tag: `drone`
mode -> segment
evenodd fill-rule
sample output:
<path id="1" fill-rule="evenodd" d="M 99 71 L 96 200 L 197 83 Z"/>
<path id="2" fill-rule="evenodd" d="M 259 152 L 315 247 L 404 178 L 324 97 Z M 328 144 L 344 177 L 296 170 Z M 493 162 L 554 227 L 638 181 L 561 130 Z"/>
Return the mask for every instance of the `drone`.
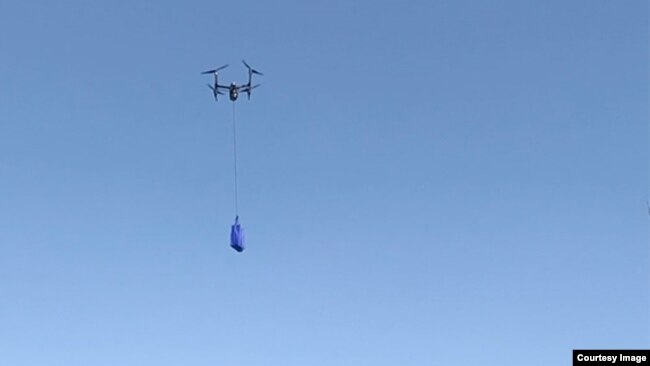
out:
<path id="1" fill-rule="evenodd" d="M 218 72 L 229 66 L 228 64 L 222 66 L 215 69 L 202 72 L 201 74 L 214 74 L 214 84 L 212 85 L 208 84 L 208 87 L 212 90 L 215 101 L 218 101 L 218 95 L 224 95 L 223 90 L 228 90 L 229 94 L 229 99 L 234 102 L 238 99 L 239 93 L 246 92 L 249 101 L 250 100 L 251 92 L 254 89 L 260 86 L 260 84 L 252 85 L 252 74 L 263 76 L 261 72 L 257 71 L 247 64 L 245 60 L 241 60 L 248 70 L 248 83 L 242 85 L 238 85 L 233 81 L 229 86 L 225 85 L 220 85 L 218 82 Z"/>

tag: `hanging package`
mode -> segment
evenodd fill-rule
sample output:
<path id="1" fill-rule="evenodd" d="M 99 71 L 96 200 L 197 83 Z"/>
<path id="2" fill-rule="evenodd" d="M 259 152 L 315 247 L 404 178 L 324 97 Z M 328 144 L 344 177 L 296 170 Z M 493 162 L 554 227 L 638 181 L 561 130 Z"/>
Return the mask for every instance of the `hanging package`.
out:
<path id="1" fill-rule="evenodd" d="M 239 223 L 239 219 L 236 215 L 235 222 L 231 227 L 230 244 L 233 249 L 234 249 L 238 252 L 242 252 L 245 248 L 244 243 L 244 234 L 243 229 Z"/>

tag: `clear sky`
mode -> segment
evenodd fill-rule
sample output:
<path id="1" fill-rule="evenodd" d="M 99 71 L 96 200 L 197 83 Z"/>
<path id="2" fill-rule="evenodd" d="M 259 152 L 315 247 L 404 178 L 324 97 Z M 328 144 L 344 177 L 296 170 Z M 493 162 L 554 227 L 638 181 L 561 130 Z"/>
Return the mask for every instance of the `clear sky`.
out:
<path id="1" fill-rule="evenodd" d="M 522 1 L 227 1 L 6 1 L 0 3 L 0 365 L 477 365 L 569 365 L 572 348 L 650 348 L 650 324 L 648 212 L 648 2 L 644 0 Z M 231 107 L 227 97 L 215 104 L 201 71 L 230 62 L 221 79 L 225 82 L 246 80 L 242 57 L 265 74 L 251 101 L 238 100 L 240 214 L 247 236 L 247 250 L 239 255 L 228 246 L 229 227 L 234 220 Z"/>

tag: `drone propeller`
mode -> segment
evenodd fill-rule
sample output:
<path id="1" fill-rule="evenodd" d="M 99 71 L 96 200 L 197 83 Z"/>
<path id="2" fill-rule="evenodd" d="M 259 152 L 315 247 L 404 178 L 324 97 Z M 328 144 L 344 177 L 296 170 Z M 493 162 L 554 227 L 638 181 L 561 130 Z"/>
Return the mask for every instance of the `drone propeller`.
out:
<path id="1" fill-rule="evenodd" d="M 210 70 L 202 72 L 201 74 L 215 74 L 219 71 L 223 69 L 224 69 L 230 65 L 227 64 L 225 65 L 224 65 L 215 69 Z"/>
<path id="2" fill-rule="evenodd" d="M 251 73 L 263 76 L 263 73 L 260 72 L 254 69 L 249 65 L 247 64 L 245 60 L 242 60 L 243 64 L 248 68 Z"/>
<path id="3" fill-rule="evenodd" d="M 209 84 L 205 84 L 212 90 L 215 101 L 218 101 L 218 95 L 222 95 L 225 93 L 223 93 L 213 86 Z"/>
<path id="4" fill-rule="evenodd" d="M 250 99 L 252 89 L 259 87 L 262 84 L 257 84 L 253 86 L 245 86 L 247 87 L 243 90 L 247 93 L 247 97 L 249 101 Z"/>

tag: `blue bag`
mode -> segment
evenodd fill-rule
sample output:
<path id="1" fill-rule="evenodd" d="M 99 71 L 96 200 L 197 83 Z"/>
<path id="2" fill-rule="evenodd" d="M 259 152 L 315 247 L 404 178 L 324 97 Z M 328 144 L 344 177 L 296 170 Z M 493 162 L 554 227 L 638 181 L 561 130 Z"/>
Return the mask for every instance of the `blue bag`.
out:
<path id="1" fill-rule="evenodd" d="M 244 234 L 243 229 L 239 223 L 239 219 L 236 215 L 235 222 L 231 227 L 230 246 L 238 252 L 242 252 L 245 248 L 244 243 Z"/>

